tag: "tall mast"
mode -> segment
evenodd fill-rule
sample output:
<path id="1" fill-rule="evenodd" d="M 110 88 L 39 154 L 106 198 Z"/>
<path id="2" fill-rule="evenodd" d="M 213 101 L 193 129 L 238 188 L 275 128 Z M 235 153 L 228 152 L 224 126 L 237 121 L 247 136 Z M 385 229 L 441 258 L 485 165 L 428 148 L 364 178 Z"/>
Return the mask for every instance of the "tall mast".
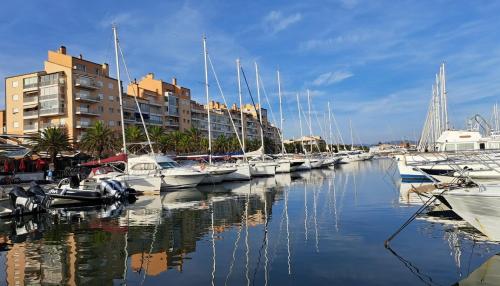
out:
<path id="1" fill-rule="evenodd" d="M 308 121 L 309 129 L 311 138 L 311 140 L 313 135 L 312 131 L 311 116 L 311 109 L 310 96 L 310 92 L 308 88 L 307 90 L 308 108 L 308 113 L 309 123 Z M 312 140 L 311 143 L 311 153 L 313 152 L 312 147 Z"/>
<path id="2" fill-rule="evenodd" d="M 285 151 L 284 140 L 283 118 L 282 107 L 281 85 L 280 78 L 280 74 L 279 69 L 277 72 L 278 88 L 279 103 L 280 115 L 280 126 L 281 144 L 282 149 L 281 152 L 282 156 L 283 156 Z"/>
<path id="3" fill-rule="evenodd" d="M 298 110 L 299 120 L 300 132 L 300 136 L 302 148 L 305 154 L 307 154 L 306 150 L 304 146 L 303 137 L 303 132 L 302 125 L 301 112 L 299 96 L 298 92 L 296 95 L 297 101 Z"/>
<path id="4" fill-rule="evenodd" d="M 447 109 L 447 99 L 446 82 L 445 69 L 445 65 L 446 64 L 442 63 L 442 75 L 441 80 L 442 94 L 444 114 L 444 118 L 445 130 L 447 130 L 449 129 L 449 125 Z"/>
<path id="5" fill-rule="evenodd" d="M 259 108 L 258 113 L 259 111 L 259 115 L 261 134 L 261 140 L 262 156 L 262 160 L 264 157 L 264 151 L 265 153 L 264 144 L 264 132 L 263 127 L 264 129 L 262 118 L 262 110 L 261 103 L 260 90 L 259 77 L 258 66 L 256 62 L 254 62 L 255 66 L 256 76 L 256 83 L 258 100 Z"/>
<path id="6" fill-rule="evenodd" d="M 240 105 L 241 127 L 242 145 L 243 153 L 245 153 L 245 139 L 244 126 L 245 126 L 243 110 L 242 95 L 241 85 L 240 70 L 241 69 L 240 65 L 240 61 L 239 57 L 236 61 L 237 69 L 238 88 L 238 92 Z"/>
<path id="7" fill-rule="evenodd" d="M 353 142 L 353 137 L 352 122 L 350 118 L 349 120 L 350 131 L 351 135 L 350 133 L 351 137 L 351 151 L 352 151 L 354 147 Z"/>
<path id="8" fill-rule="evenodd" d="M 120 75 L 119 57 L 118 50 L 118 42 L 117 29 L 115 25 L 112 26 L 112 27 L 114 38 L 116 69 L 118 86 L 119 100 L 120 110 L 121 124 L 122 134 L 123 154 L 127 154 L 126 142 L 125 133 L 124 114 L 123 111 L 123 99 L 121 82 Z"/>
<path id="9" fill-rule="evenodd" d="M 328 112 L 329 128 L 329 133 L 330 141 L 332 142 L 330 142 L 333 146 L 333 139 L 332 126 L 331 117 L 330 102 L 328 102 Z M 329 150 L 331 151 L 332 154 L 333 152 L 333 150 Z M 340 151 L 339 149 L 336 151 Z"/>
<path id="10" fill-rule="evenodd" d="M 207 109 L 208 131 L 208 143 L 209 147 L 208 148 L 209 163 L 211 166 L 212 162 L 212 154 L 211 133 L 211 129 L 210 110 L 209 93 L 208 78 L 207 51 L 206 41 L 206 37 L 204 34 L 203 38 L 204 60 L 205 83 L 205 89 L 207 105 Z"/>

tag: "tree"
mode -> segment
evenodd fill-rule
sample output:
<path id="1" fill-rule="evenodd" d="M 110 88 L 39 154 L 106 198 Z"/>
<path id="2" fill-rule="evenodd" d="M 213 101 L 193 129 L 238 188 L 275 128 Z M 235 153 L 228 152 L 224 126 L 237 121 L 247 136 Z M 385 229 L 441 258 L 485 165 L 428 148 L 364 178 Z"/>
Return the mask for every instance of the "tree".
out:
<path id="1" fill-rule="evenodd" d="M 54 163 L 57 156 L 61 151 L 67 151 L 72 149 L 68 135 L 65 129 L 58 127 L 50 127 L 39 132 L 33 140 L 34 144 L 33 150 L 36 152 L 47 152 L 50 157 L 51 163 Z"/>
<path id="2" fill-rule="evenodd" d="M 94 125 L 90 127 L 82 138 L 80 144 L 80 148 L 98 159 L 101 159 L 104 152 L 110 152 L 112 153 L 117 150 L 119 140 L 118 140 L 115 132 L 107 126 L 103 125 L 105 124 L 100 121 L 96 121 Z"/>
<path id="3" fill-rule="evenodd" d="M 162 138 L 164 135 L 164 131 L 162 127 L 161 126 L 157 126 L 155 125 L 156 126 L 151 126 L 148 128 L 148 132 L 150 139 L 156 152 L 160 151 L 160 142 Z"/>
<path id="4" fill-rule="evenodd" d="M 125 133 L 126 141 L 129 143 L 133 143 L 140 142 L 144 140 L 144 135 L 140 127 L 136 126 L 137 125 L 133 125 L 131 126 L 130 126 L 125 129 Z"/>

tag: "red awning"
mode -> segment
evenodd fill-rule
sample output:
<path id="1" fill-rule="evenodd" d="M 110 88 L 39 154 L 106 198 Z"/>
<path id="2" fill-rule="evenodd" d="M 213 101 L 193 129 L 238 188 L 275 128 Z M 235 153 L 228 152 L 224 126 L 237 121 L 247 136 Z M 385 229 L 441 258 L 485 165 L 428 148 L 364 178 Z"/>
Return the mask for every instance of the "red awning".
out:
<path id="1" fill-rule="evenodd" d="M 120 155 L 110 157 L 105 159 L 99 160 L 91 161 L 84 163 L 83 163 L 79 166 L 95 166 L 109 163 L 120 162 L 127 162 L 127 155 L 125 154 L 118 154 Z"/>

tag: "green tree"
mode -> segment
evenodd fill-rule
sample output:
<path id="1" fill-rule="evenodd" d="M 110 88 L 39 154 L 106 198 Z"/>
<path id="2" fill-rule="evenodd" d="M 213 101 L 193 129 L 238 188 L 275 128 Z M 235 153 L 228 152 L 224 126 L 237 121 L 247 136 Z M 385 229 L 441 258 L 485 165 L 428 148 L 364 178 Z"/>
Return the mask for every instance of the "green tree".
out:
<path id="1" fill-rule="evenodd" d="M 39 132 L 33 140 L 34 144 L 33 150 L 36 152 L 46 152 L 49 154 L 51 162 L 54 163 L 57 156 L 61 151 L 67 151 L 72 149 L 70 141 L 67 133 L 65 129 L 58 127 L 50 127 Z"/>
<path id="2" fill-rule="evenodd" d="M 136 126 L 137 125 L 133 125 L 131 126 L 130 126 L 125 129 L 125 133 L 126 141 L 129 143 L 134 143 L 144 141 L 144 137 L 145 137 L 140 127 Z"/>
<path id="3" fill-rule="evenodd" d="M 150 139 L 156 152 L 160 151 L 160 144 L 161 138 L 166 135 L 164 135 L 164 131 L 162 127 L 154 125 L 155 126 L 151 126 L 148 128 L 148 132 Z"/>
<path id="4" fill-rule="evenodd" d="M 115 132 L 110 128 L 100 121 L 96 121 L 94 125 L 90 127 L 82 138 L 80 144 L 80 148 L 84 151 L 90 154 L 98 159 L 102 158 L 103 153 L 108 152 L 112 153 L 117 150 L 119 145 L 119 141 L 117 137 Z"/>

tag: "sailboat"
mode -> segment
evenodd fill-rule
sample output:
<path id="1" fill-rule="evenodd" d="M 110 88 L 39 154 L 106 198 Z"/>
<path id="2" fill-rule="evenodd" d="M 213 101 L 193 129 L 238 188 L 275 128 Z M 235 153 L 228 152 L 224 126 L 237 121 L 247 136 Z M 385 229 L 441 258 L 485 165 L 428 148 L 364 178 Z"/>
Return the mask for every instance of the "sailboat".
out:
<path id="1" fill-rule="evenodd" d="M 256 77 L 257 90 L 258 102 L 258 112 L 260 127 L 261 147 L 257 150 L 246 155 L 256 155 L 256 157 L 248 161 L 250 164 L 250 169 L 252 177 L 259 176 L 274 176 L 276 173 L 276 168 L 278 164 L 271 159 L 270 157 L 265 155 L 264 140 L 264 128 L 262 118 L 262 113 L 260 93 L 260 83 L 257 63 L 255 63 Z"/>
<path id="2" fill-rule="evenodd" d="M 312 169 L 319 168 L 321 168 L 323 165 L 323 161 L 321 158 L 317 157 L 310 156 L 309 158 L 310 164 Z M 308 117 L 309 121 L 305 123 L 308 123 L 310 134 L 311 138 L 313 135 L 312 129 L 311 114 L 311 109 L 310 94 L 309 90 L 307 90 L 308 104 Z M 312 144 L 311 146 L 311 154 L 312 152 Z M 319 152 L 319 146 L 317 146 Z"/>
<path id="3" fill-rule="evenodd" d="M 210 105 L 210 100 L 208 80 L 208 54 L 207 47 L 206 38 L 207 37 L 203 36 L 204 65 L 205 83 L 205 92 L 207 104 L 208 138 L 208 165 L 202 164 L 197 166 L 198 169 L 207 173 L 207 176 L 200 182 L 203 184 L 212 184 L 221 183 L 225 178 L 228 175 L 235 172 L 237 170 L 236 168 L 222 165 L 217 165 L 212 162 L 212 139 L 211 128 Z"/>
<path id="4" fill-rule="evenodd" d="M 167 156 L 158 155 L 154 153 L 144 121 L 141 110 L 136 98 L 134 97 L 145 131 L 151 151 L 150 154 L 135 156 L 127 154 L 123 109 L 123 98 L 120 75 L 119 54 L 119 45 L 116 26 L 113 27 L 116 66 L 120 109 L 122 138 L 123 142 L 123 153 L 121 161 L 125 164 L 125 169 L 123 173 L 116 169 L 110 168 L 102 168 L 96 169 L 93 178 L 99 180 L 112 178 L 121 182 L 125 182 L 128 186 L 139 191 L 159 193 L 162 188 L 180 188 L 193 187 L 199 184 L 207 175 L 191 168 L 182 167 L 176 162 Z M 111 158 L 109 163 L 114 163 Z"/>

